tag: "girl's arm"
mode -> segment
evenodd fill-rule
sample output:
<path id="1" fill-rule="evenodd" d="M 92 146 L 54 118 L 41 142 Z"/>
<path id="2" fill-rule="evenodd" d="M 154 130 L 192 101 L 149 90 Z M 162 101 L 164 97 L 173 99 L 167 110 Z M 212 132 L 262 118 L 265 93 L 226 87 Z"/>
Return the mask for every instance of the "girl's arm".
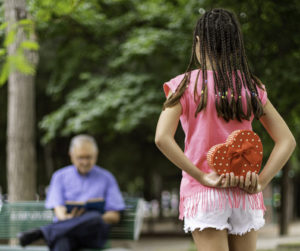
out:
<path id="1" fill-rule="evenodd" d="M 295 148 L 296 144 L 295 139 L 284 120 L 273 106 L 268 99 L 264 109 L 264 115 L 260 119 L 260 121 L 270 136 L 273 140 L 275 144 L 273 149 L 262 171 L 258 177 L 256 189 L 253 191 L 249 190 L 248 192 L 255 192 L 262 191 L 274 177 L 283 166 L 287 162 Z M 250 174 L 245 180 L 245 187 L 249 186 L 251 177 L 250 178 Z"/>
<path id="2" fill-rule="evenodd" d="M 166 108 L 161 114 L 157 125 L 155 138 L 155 142 L 157 146 L 164 155 L 173 163 L 182 170 L 186 172 L 202 184 L 208 186 L 217 187 L 221 187 L 236 186 L 238 182 L 238 178 L 233 176 L 233 174 L 225 176 L 223 175 L 219 176 L 217 173 L 213 172 L 209 174 L 203 172 L 194 165 L 186 156 L 176 142 L 174 138 L 175 132 L 176 132 L 182 110 L 181 104 L 179 103 L 174 106 Z"/>
<path id="3" fill-rule="evenodd" d="M 284 165 L 288 160 L 296 147 L 296 143 L 295 139 L 284 120 L 273 106 L 268 99 L 264 109 L 264 115 L 260 119 L 260 121 L 267 131 L 272 139 L 274 140 L 275 144 L 266 164 L 259 176 L 260 182 L 264 188 L 273 178 Z"/>

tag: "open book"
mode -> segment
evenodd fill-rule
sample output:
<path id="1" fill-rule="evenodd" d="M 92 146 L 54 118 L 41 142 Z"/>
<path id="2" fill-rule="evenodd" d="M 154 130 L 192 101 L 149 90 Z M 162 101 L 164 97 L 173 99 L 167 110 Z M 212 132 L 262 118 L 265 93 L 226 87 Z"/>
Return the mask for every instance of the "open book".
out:
<path id="1" fill-rule="evenodd" d="M 100 213 L 104 213 L 104 210 L 105 202 L 103 198 L 94 198 L 96 199 L 91 199 L 85 202 L 75 201 L 66 201 L 65 205 L 67 209 L 67 212 L 70 213 L 73 209 L 74 208 L 79 208 L 77 209 L 83 208 L 86 210 L 96 210 L 100 212 Z"/>

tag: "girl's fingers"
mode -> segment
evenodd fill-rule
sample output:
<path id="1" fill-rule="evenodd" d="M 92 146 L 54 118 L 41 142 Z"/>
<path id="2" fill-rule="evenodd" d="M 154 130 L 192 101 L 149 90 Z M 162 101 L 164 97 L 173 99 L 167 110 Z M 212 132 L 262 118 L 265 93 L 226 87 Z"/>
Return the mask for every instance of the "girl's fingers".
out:
<path id="1" fill-rule="evenodd" d="M 225 181 L 224 182 L 225 176 L 223 173 L 219 178 L 217 186 L 220 187 L 222 187 Z"/>
<path id="2" fill-rule="evenodd" d="M 233 172 L 231 172 L 230 175 L 230 182 L 229 186 L 235 186 L 235 177 Z"/>
<path id="3" fill-rule="evenodd" d="M 246 174 L 245 181 L 245 189 L 247 189 L 248 190 L 251 184 L 250 177 L 251 179 L 251 172 L 250 171 Z"/>
<path id="4" fill-rule="evenodd" d="M 235 186 L 237 186 L 239 182 L 239 177 L 237 176 L 235 176 Z"/>
<path id="5" fill-rule="evenodd" d="M 217 179 L 218 180 L 215 179 L 214 186 L 212 182 L 211 184 L 212 186 L 223 187 L 232 187 L 239 186 L 240 188 L 245 190 L 250 193 L 257 191 L 258 187 L 258 176 L 255 172 L 251 172 L 249 171 L 244 178 L 244 176 L 235 176 L 233 172 L 220 175 Z"/>
<path id="6" fill-rule="evenodd" d="M 250 172 L 250 176 L 249 174 L 250 180 L 250 184 L 247 190 L 250 193 L 254 193 L 257 189 L 257 176 L 255 172 Z M 247 174 L 248 176 L 248 173 Z"/>
<path id="7" fill-rule="evenodd" d="M 239 182 L 239 186 L 240 188 L 244 188 L 244 177 L 242 176 L 240 176 Z"/>
<path id="8" fill-rule="evenodd" d="M 218 183 L 217 181 L 217 186 L 226 187 L 232 187 L 239 186 L 240 188 L 245 190 L 250 193 L 257 191 L 258 187 L 258 175 L 254 172 L 249 171 L 244 178 L 244 176 L 234 176 L 234 173 L 231 172 L 231 173 L 222 174 L 219 178 Z"/>
<path id="9" fill-rule="evenodd" d="M 217 180 L 216 184 L 217 188 L 218 186 L 222 186 L 224 175 L 225 174 L 223 174 L 219 176 Z"/>
<path id="10" fill-rule="evenodd" d="M 255 172 L 252 172 L 251 183 L 253 191 L 255 191 L 257 188 L 257 176 Z"/>
<path id="11" fill-rule="evenodd" d="M 225 184 L 224 174 L 220 175 L 215 172 L 212 172 L 208 174 L 205 174 L 205 184 L 203 184 L 209 186 L 214 187 L 223 187 L 223 184 Z"/>
<path id="12" fill-rule="evenodd" d="M 230 186 L 229 185 L 229 173 L 226 173 L 225 177 L 225 181 L 223 186 L 226 187 Z"/>

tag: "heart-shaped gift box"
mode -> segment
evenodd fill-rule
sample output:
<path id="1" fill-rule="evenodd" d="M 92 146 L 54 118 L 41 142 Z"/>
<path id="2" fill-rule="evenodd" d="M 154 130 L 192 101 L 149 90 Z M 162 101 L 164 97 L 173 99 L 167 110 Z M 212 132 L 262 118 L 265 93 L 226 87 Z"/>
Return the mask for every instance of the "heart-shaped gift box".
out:
<path id="1" fill-rule="evenodd" d="M 254 132 L 250 130 L 236 130 L 231 133 L 228 137 L 225 143 L 215 145 L 208 151 L 207 155 L 207 159 L 209 166 L 215 170 L 219 175 L 228 173 L 233 172 L 235 176 L 243 176 L 245 177 L 248 171 L 259 173 L 261 167 L 263 155 L 263 148 L 261 140 L 258 135 Z"/>

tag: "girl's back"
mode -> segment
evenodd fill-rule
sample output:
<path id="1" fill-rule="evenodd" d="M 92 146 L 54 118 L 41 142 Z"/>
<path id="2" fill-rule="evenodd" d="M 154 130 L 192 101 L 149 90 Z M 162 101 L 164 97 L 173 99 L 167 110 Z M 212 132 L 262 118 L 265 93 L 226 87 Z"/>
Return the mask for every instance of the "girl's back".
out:
<path id="1" fill-rule="evenodd" d="M 195 100 L 195 86 L 198 93 L 200 93 L 203 86 L 203 82 L 201 78 L 202 70 L 194 70 L 190 72 L 190 78 L 186 88 L 179 101 L 182 109 L 180 119 L 183 130 L 185 134 L 185 146 L 184 153 L 192 163 L 205 173 L 209 173 L 213 171 L 208 165 L 206 155 L 210 148 L 215 145 L 225 142 L 229 134 L 236 130 L 252 130 L 252 125 L 253 115 L 247 120 L 237 121 L 239 120 L 232 120 L 226 121 L 218 115 L 215 105 L 216 97 L 214 90 L 215 84 L 212 70 L 206 70 L 207 79 L 206 83 L 207 89 L 207 101 L 205 109 L 204 109 L 196 115 L 196 111 L 198 106 Z M 228 198 L 223 191 L 219 191 L 213 188 L 203 186 L 196 180 L 183 170 L 180 192 L 180 216 L 181 220 L 185 215 L 193 216 L 198 207 L 199 199 L 202 198 L 203 204 L 202 203 L 203 210 L 209 209 L 214 210 L 218 207 L 225 204 Z M 235 200 L 235 206 L 239 207 L 247 204 L 246 201 L 250 201 L 254 209 L 258 209 L 265 210 L 262 194 L 251 194 L 241 193 L 232 188 L 233 193 L 229 200 Z M 174 78 L 164 84 L 164 90 L 166 97 L 170 92 L 175 93 L 181 82 L 184 77 L 184 73 Z M 246 89 L 242 87 L 241 94 L 242 108 L 247 114 Z M 265 90 L 258 88 L 258 96 L 264 106 L 267 100 L 267 94 Z M 220 193 L 222 194 L 216 201 L 209 200 L 208 196 L 215 196 Z M 229 205 L 233 208 L 233 203 Z M 228 97 L 232 94 L 227 93 Z"/>
<path id="2" fill-rule="evenodd" d="M 164 84 L 164 91 L 167 98 L 157 125 L 155 140 L 157 146 L 173 163 L 183 171 L 183 175 L 180 188 L 180 218 L 184 220 L 184 230 L 192 232 L 198 251 L 206 250 L 217 251 L 221 250 L 250 251 L 256 250 L 256 231 L 264 225 L 263 213 L 265 209 L 263 201 L 262 191 L 286 162 L 295 148 L 295 140 L 284 121 L 267 98 L 267 94 L 259 79 L 253 74 L 249 68 L 244 48 L 243 40 L 237 19 L 233 13 L 223 9 L 212 9 L 199 18 L 194 31 L 192 51 L 190 62 L 185 73 L 174 78 Z M 233 173 L 220 175 L 208 167 L 206 159 L 207 151 L 214 145 L 225 142 L 227 136 L 236 130 L 245 129 L 252 130 L 251 124 L 254 117 L 260 120 L 275 143 L 273 150 L 260 174 L 249 171 L 244 178 Z M 185 134 L 185 148 L 184 153 L 173 138 L 180 120 Z"/>
<path id="3" fill-rule="evenodd" d="M 212 146 L 224 142 L 230 133 L 235 130 L 245 129 L 252 130 L 252 121 L 254 117 L 253 113 L 249 119 L 240 121 L 236 120 L 232 120 L 226 121 L 218 116 L 215 105 L 214 79 L 212 70 L 207 70 L 207 103 L 206 108 L 195 116 L 198 105 L 195 100 L 194 95 L 196 80 L 198 81 L 197 86 L 197 92 L 200 93 L 202 88 L 202 79 L 196 76 L 202 75 L 202 70 L 192 70 L 190 76 L 190 80 L 184 93 L 180 99 L 180 103 L 182 108 L 182 113 L 180 117 L 182 127 L 185 134 L 185 147 L 184 151 L 187 157 L 200 169 L 205 172 L 211 172 L 206 160 L 206 154 Z M 164 84 L 164 91 L 167 97 L 170 90 L 175 93 L 185 74 L 182 74 L 174 78 Z M 267 100 L 267 94 L 265 90 L 258 88 L 258 94 L 262 104 L 264 105 Z M 242 88 L 241 94 L 241 98 L 244 112 L 246 113 L 247 105 L 246 103 L 245 88 Z M 228 93 L 229 97 L 232 94 Z"/>

